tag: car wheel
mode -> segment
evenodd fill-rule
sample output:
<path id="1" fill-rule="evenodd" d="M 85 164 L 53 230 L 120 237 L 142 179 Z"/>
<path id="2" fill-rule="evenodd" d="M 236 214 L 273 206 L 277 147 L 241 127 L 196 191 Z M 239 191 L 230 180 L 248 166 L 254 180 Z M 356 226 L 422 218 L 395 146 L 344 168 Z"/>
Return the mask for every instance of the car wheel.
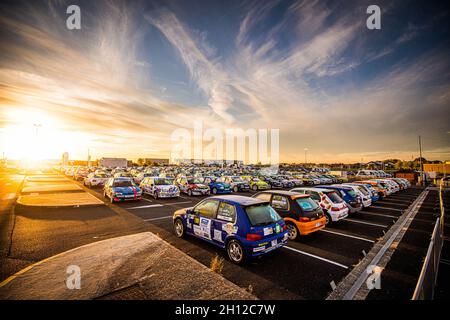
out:
<path id="1" fill-rule="evenodd" d="M 327 226 L 331 226 L 333 222 L 333 221 L 329 213 L 325 213 L 326 223 Z"/>
<path id="2" fill-rule="evenodd" d="M 179 218 L 177 218 L 174 222 L 173 228 L 174 226 L 174 231 L 175 235 L 179 238 L 183 238 L 184 237 L 186 233 L 182 220 Z"/>
<path id="3" fill-rule="evenodd" d="M 156 190 L 153 194 L 154 199 L 158 199 L 159 197 L 158 193 Z"/>
<path id="4" fill-rule="evenodd" d="M 238 192 L 238 187 L 236 186 L 233 187 L 233 192 Z"/>
<path id="5" fill-rule="evenodd" d="M 245 260 L 245 256 L 243 247 L 242 246 L 237 240 L 233 239 L 227 243 L 227 253 L 230 260 L 234 263 L 239 264 L 243 264 Z"/>
<path id="6" fill-rule="evenodd" d="M 259 190 L 258 189 L 257 185 L 255 185 L 251 188 L 255 191 Z"/>
<path id="7" fill-rule="evenodd" d="M 298 237 L 299 236 L 299 232 L 297 228 L 294 223 L 288 222 L 287 222 L 288 236 L 289 239 L 292 240 L 296 240 Z"/>
<path id="8" fill-rule="evenodd" d="M 213 194 L 217 194 L 217 190 L 214 186 L 214 188 L 212 188 L 212 192 Z"/>
<path id="9" fill-rule="evenodd" d="M 193 194 L 191 189 L 189 189 L 188 192 L 188 196 L 192 196 Z"/>

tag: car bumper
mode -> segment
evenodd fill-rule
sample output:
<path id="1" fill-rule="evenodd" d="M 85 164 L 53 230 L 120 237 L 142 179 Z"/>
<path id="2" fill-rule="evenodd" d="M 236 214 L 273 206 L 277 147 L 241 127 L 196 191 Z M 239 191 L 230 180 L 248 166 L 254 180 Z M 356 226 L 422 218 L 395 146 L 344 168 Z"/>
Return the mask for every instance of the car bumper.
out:
<path id="1" fill-rule="evenodd" d="M 287 231 L 283 232 L 270 238 L 259 241 L 251 241 L 243 240 L 242 242 L 248 257 L 254 258 L 275 250 L 278 249 L 287 244 L 288 237 L 287 235 Z"/>
<path id="2" fill-rule="evenodd" d="M 179 197 L 180 195 L 180 193 L 178 192 L 174 193 L 158 193 L 158 197 L 161 198 L 170 198 Z"/>
<path id="3" fill-rule="evenodd" d="M 333 222 L 335 222 L 345 218 L 348 217 L 349 209 L 347 208 L 343 209 L 339 210 L 341 211 L 328 211 L 328 212 L 330 215 Z"/>
<path id="4" fill-rule="evenodd" d="M 114 201 L 121 201 L 119 202 L 128 201 L 132 201 L 141 200 L 142 198 L 142 196 L 138 196 L 134 197 L 135 196 L 130 197 L 126 196 L 115 196 L 114 199 Z"/>
<path id="5" fill-rule="evenodd" d="M 322 218 L 309 222 L 296 222 L 296 225 L 299 230 L 301 236 L 302 235 L 307 235 L 318 231 L 324 228 L 325 228 L 326 223 L 326 219 L 327 218 L 323 217 Z"/>
<path id="6" fill-rule="evenodd" d="M 217 194 L 228 194 L 232 192 L 232 190 L 230 189 L 217 189 Z"/>
<path id="7" fill-rule="evenodd" d="M 192 191 L 192 195 L 209 195 L 210 193 L 210 191 L 205 189 L 206 190 L 200 189 L 195 189 L 193 190 Z"/>

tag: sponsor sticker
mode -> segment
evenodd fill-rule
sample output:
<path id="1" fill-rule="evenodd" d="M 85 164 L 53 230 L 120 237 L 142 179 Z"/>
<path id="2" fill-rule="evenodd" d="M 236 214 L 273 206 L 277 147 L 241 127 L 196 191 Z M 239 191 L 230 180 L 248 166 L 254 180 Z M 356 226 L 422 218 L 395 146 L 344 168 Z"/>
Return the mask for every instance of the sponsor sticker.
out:
<path id="1" fill-rule="evenodd" d="M 214 240 L 221 242 L 223 242 L 222 237 L 222 230 L 219 230 L 215 229 L 214 232 Z"/>
<path id="2" fill-rule="evenodd" d="M 267 227 L 263 229 L 264 236 L 265 236 L 273 234 L 273 228 L 271 227 Z"/>

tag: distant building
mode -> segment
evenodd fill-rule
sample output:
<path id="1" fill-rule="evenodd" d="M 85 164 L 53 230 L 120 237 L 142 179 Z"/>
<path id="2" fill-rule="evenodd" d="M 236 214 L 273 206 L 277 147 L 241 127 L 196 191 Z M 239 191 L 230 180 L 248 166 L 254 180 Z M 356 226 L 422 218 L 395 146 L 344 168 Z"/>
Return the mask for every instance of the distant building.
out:
<path id="1" fill-rule="evenodd" d="M 162 165 L 169 165 L 169 159 L 155 158 L 144 158 L 143 161 L 145 165 L 155 165 L 153 164 Z"/>
<path id="2" fill-rule="evenodd" d="M 68 152 L 64 152 L 62 156 L 62 166 L 68 166 L 69 162 L 69 154 Z"/>
<path id="3" fill-rule="evenodd" d="M 128 165 L 128 160 L 124 158 L 101 158 L 99 161 L 99 165 L 105 167 L 111 168 L 122 167 L 127 167 Z"/>
<path id="4" fill-rule="evenodd" d="M 429 173 L 446 174 L 450 174 L 450 164 L 446 164 L 442 163 L 440 164 L 423 164 L 423 171 Z"/>

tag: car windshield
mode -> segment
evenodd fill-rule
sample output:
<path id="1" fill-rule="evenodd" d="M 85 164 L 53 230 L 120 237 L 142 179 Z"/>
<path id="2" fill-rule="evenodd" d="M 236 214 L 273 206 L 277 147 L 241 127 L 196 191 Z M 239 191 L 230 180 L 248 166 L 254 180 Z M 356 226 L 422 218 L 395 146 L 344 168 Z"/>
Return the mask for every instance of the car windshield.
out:
<path id="1" fill-rule="evenodd" d="M 115 180 L 113 184 L 113 187 L 131 187 L 135 186 L 133 182 L 130 180 Z"/>
<path id="2" fill-rule="evenodd" d="M 262 204 L 260 205 L 253 205 L 245 208 L 245 210 L 252 226 L 262 226 L 274 223 L 275 222 L 281 220 L 281 218 L 278 214 L 270 205 L 266 204 Z"/>
<path id="3" fill-rule="evenodd" d="M 317 210 L 319 206 L 318 205 L 316 202 L 309 197 L 305 197 L 307 198 L 297 198 L 296 201 L 299 204 L 303 211 L 309 212 Z"/>
<path id="4" fill-rule="evenodd" d="M 167 179 L 155 179 L 154 183 L 156 184 L 154 185 L 168 185 L 172 184 L 171 180 Z"/>
<path id="5" fill-rule="evenodd" d="M 358 190 L 362 192 L 365 196 L 368 196 L 369 195 L 367 191 L 364 187 L 359 187 L 358 185 Z"/>
<path id="6" fill-rule="evenodd" d="M 334 203 L 339 203 L 343 202 L 342 198 L 340 197 L 339 196 L 336 192 L 332 191 L 334 192 L 329 192 L 325 193 L 330 200 Z"/>
<path id="7" fill-rule="evenodd" d="M 189 179 L 188 182 L 190 184 L 201 184 L 202 182 L 202 180 L 197 178 L 195 179 Z"/>

